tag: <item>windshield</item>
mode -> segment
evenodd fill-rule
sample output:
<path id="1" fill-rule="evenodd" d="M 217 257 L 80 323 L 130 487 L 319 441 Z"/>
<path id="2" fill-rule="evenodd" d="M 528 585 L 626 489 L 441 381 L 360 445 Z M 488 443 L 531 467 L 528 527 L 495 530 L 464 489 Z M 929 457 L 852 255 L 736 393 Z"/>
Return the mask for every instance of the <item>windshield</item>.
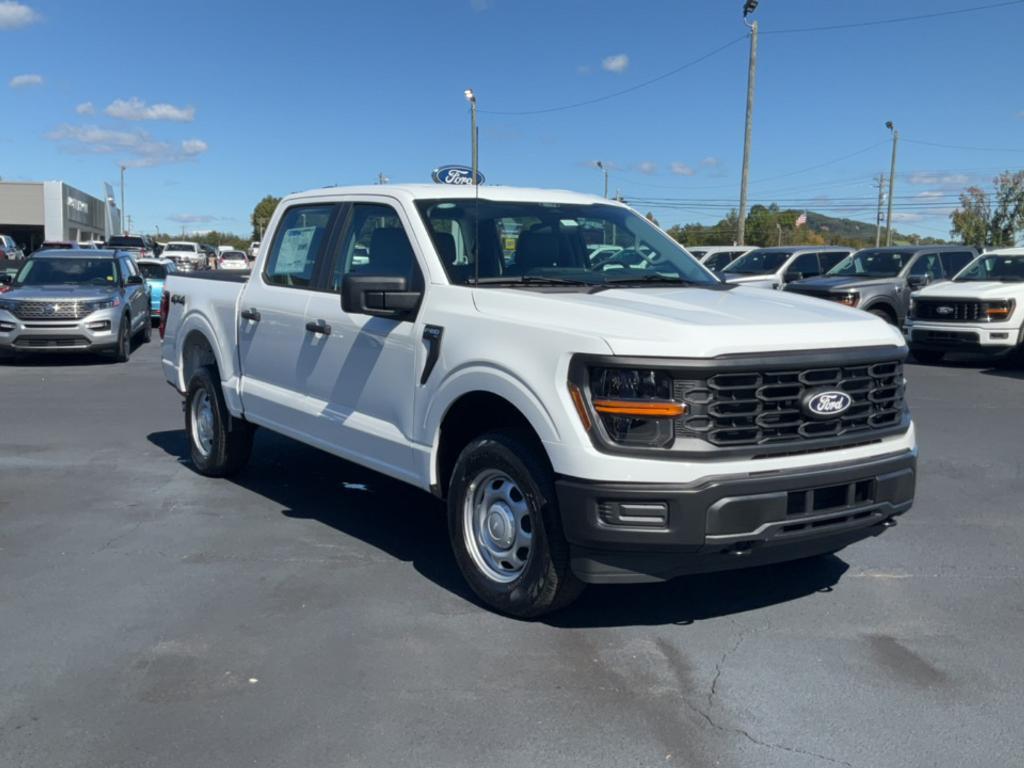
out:
<path id="1" fill-rule="evenodd" d="M 601 286 L 616 283 L 691 283 L 718 286 L 722 283 L 697 263 L 679 244 L 634 212 L 620 206 L 600 204 L 565 204 L 530 202 L 505 202 L 464 199 L 419 201 L 417 205 L 452 284 L 478 284 L 543 283 Z"/>
<path id="2" fill-rule="evenodd" d="M 1024 255 L 1015 255 L 1009 256 L 992 255 L 980 257 L 967 267 L 953 279 L 957 282 L 988 281 L 1011 282 L 1024 282 Z"/>
<path id="3" fill-rule="evenodd" d="M 195 253 L 198 247 L 194 244 L 188 243 L 168 243 L 164 250 L 167 251 L 174 251 Z"/>
<path id="4" fill-rule="evenodd" d="M 913 256 L 914 252 L 899 252 L 875 250 L 861 250 L 846 258 L 830 270 L 826 275 L 833 276 L 853 276 L 876 277 L 880 278 L 897 276 L 909 262 Z"/>
<path id="5" fill-rule="evenodd" d="M 63 284 L 68 285 L 94 285 L 101 286 L 118 284 L 115 259 L 98 259 L 80 258 L 58 259 L 35 258 L 29 260 L 22 269 L 15 280 L 15 286 L 33 286 Z"/>
<path id="6" fill-rule="evenodd" d="M 148 263 L 139 263 L 138 267 L 144 278 L 148 280 L 164 280 L 167 275 L 167 269 L 165 265 Z"/>
<path id="7" fill-rule="evenodd" d="M 729 274 L 758 275 L 775 273 L 780 269 L 794 251 L 784 251 L 761 249 L 756 249 L 738 258 L 727 266 L 722 273 Z"/>
<path id="8" fill-rule="evenodd" d="M 236 251 L 227 251 L 221 253 L 221 258 L 225 260 L 245 260 L 246 256 L 242 252 Z"/>

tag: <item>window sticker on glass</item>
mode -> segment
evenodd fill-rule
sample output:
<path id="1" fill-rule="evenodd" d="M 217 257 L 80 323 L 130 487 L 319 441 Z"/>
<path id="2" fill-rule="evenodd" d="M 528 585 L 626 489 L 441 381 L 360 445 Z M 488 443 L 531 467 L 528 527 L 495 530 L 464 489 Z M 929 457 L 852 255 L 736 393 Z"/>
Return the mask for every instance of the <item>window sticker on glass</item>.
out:
<path id="1" fill-rule="evenodd" d="M 286 273 L 303 273 L 306 267 L 308 255 L 312 240 L 317 228 L 315 226 L 291 229 L 285 232 L 279 251 L 275 272 L 279 274 Z"/>

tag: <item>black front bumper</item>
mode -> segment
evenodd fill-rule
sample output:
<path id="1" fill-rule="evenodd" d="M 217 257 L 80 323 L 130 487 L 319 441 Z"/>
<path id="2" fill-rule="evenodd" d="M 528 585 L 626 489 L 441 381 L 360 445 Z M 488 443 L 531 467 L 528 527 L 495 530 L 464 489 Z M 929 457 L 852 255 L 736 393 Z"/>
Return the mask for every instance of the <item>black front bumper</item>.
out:
<path id="1" fill-rule="evenodd" d="M 775 472 L 717 478 L 697 485 L 609 483 L 562 477 L 556 483 L 565 534 L 571 546 L 573 571 L 588 583 L 620 583 L 664 580 L 680 575 L 761 565 L 836 551 L 853 542 L 882 532 L 913 505 L 916 476 L 916 454 L 909 451 L 877 459 L 791 472 Z"/>
<path id="2" fill-rule="evenodd" d="M 909 344 L 911 352 L 915 350 L 930 351 L 957 352 L 986 355 L 997 357 L 1010 354 L 1017 349 L 1017 345 L 1007 344 L 982 344 L 978 332 L 962 331 L 938 331 L 930 329 L 913 329 Z"/>

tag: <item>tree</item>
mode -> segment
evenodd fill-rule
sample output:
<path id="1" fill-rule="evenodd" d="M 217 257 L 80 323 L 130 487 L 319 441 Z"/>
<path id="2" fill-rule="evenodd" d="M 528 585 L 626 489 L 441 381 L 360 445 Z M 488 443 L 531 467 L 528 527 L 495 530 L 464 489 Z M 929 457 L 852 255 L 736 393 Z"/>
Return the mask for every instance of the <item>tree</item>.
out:
<path id="1" fill-rule="evenodd" d="M 252 232 L 252 240 L 260 240 L 264 231 L 281 199 L 272 195 L 268 195 L 261 199 L 256 205 L 251 216 Z"/>
<path id="2" fill-rule="evenodd" d="M 648 211 L 645 216 L 645 218 L 656 226 L 659 226 L 659 223 L 657 219 L 651 211 Z"/>
<path id="3" fill-rule="evenodd" d="M 951 234 L 960 238 L 965 245 L 971 245 L 979 248 L 988 244 L 991 218 L 991 204 L 987 194 L 978 187 L 972 186 L 960 193 L 960 207 L 951 213 L 952 229 Z"/>
<path id="4" fill-rule="evenodd" d="M 1011 172 L 1006 171 L 994 179 L 995 192 L 991 195 L 976 186 L 969 187 L 960 194 L 960 206 L 950 214 L 953 235 L 960 238 L 965 244 L 975 246 L 1006 247 L 1015 245 L 1018 236 L 1024 228 L 1024 171 Z"/>

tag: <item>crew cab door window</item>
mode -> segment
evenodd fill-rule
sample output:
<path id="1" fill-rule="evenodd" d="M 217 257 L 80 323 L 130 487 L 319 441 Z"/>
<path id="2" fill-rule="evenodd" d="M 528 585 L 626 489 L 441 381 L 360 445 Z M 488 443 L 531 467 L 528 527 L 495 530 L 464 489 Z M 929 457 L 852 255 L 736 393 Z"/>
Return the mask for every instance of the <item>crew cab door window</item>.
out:
<path id="1" fill-rule="evenodd" d="M 934 279 L 942 277 L 942 266 L 937 254 L 932 253 L 921 255 L 911 268 L 910 275 L 914 277 L 925 276 Z"/>
<path id="2" fill-rule="evenodd" d="M 348 225 L 340 246 L 333 259 L 328 286 L 330 291 L 340 293 L 343 280 L 346 274 L 358 274 L 393 277 L 406 277 L 412 290 L 421 288 L 423 281 L 408 235 L 396 211 L 390 205 L 371 203 L 354 203 L 352 207 Z M 454 253 L 454 239 L 452 245 Z"/>
<path id="3" fill-rule="evenodd" d="M 311 288 L 313 281 L 318 257 L 325 244 L 336 205 L 302 205 L 289 208 L 280 221 L 264 269 L 264 281 L 272 285 L 299 288 Z"/>
<path id="4" fill-rule="evenodd" d="M 970 252 L 942 252 L 939 257 L 946 276 L 951 278 L 959 272 L 969 264 L 973 257 Z"/>
<path id="5" fill-rule="evenodd" d="M 839 264 L 845 258 L 849 255 L 848 252 L 841 251 L 837 252 L 833 251 L 828 251 L 819 253 L 819 258 L 822 274 L 826 273 Z"/>
<path id="6" fill-rule="evenodd" d="M 803 277 L 811 277 L 820 274 L 820 268 L 817 253 L 804 253 L 796 258 L 787 270 L 787 274 L 794 273 L 798 273 Z"/>

